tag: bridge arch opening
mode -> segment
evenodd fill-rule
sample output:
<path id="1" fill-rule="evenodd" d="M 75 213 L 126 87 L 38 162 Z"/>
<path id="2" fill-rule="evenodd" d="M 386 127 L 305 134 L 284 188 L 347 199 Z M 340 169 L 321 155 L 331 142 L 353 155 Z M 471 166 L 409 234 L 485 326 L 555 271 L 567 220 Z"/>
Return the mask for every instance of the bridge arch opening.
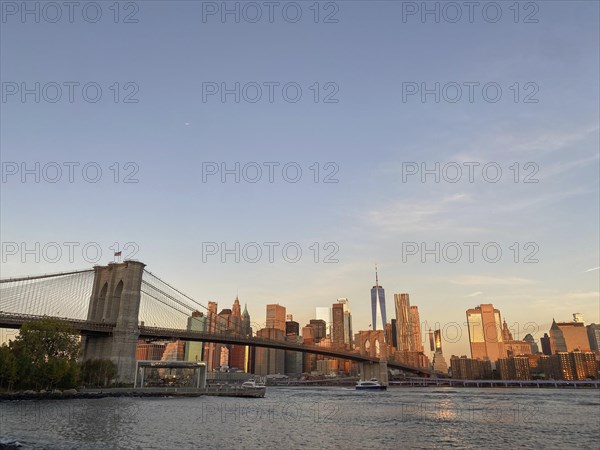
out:
<path id="1" fill-rule="evenodd" d="M 114 294 L 112 300 L 112 308 L 110 311 L 110 319 L 115 321 L 117 320 L 120 308 L 123 288 L 123 281 L 121 280 L 115 289 Z"/>
<path id="2" fill-rule="evenodd" d="M 108 287 L 108 282 L 105 282 L 102 288 L 99 296 L 96 300 L 95 309 L 93 313 L 93 320 L 99 320 L 102 318 L 102 314 L 104 310 L 106 299 Z"/>

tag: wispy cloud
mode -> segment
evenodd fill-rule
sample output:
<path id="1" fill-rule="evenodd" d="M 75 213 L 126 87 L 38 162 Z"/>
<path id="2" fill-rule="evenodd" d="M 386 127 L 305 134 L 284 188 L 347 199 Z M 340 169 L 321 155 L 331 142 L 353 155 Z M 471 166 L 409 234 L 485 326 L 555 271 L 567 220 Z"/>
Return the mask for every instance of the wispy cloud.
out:
<path id="1" fill-rule="evenodd" d="M 488 276 L 470 275 L 466 275 L 446 280 L 453 284 L 465 286 L 482 286 L 486 285 L 505 286 L 513 286 L 526 285 L 535 283 L 534 280 L 516 277 L 498 277 Z"/>
<path id="2" fill-rule="evenodd" d="M 522 157 L 526 155 L 537 158 L 541 155 L 561 150 L 583 141 L 592 135 L 597 135 L 599 128 L 595 123 L 570 131 L 561 131 L 535 130 L 525 129 L 519 132 L 513 128 L 510 133 L 502 132 L 482 134 L 471 140 L 469 148 L 465 151 L 455 155 L 455 160 L 459 162 L 493 160 L 497 161 L 514 159 L 514 154 L 518 154 Z"/>
<path id="3" fill-rule="evenodd" d="M 600 269 L 600 267 L 595 267 L 585 270 L 586 273 L 589 272 L 595 271 Z"/>
<path id="4" fill-rule="evenodd" d="M 397 232 L 416 231 L 449 230 L 467 232 L 480 232 L 485 230 L 470 224 L 465 226 L 456 219 L 461 216 L 457 212 L 473 201 L 470 193 L 459 193 L 454 195 L 428 200 L 422 200 L 406 202 L 398 202 L 392 205 L 386 204 L 379 209 L 370 211 L 368 215 L 369 222 L 383 231 L 392 231 Z"/>
<path id="5" fill-rule="evenodd" d="M 478 291 L 467 295 L 467 297 L 475 297 L 483 294 L 483 292 L 482 291 Z"/>
<path id="6" fill-rule="evenodd" d="M 578 187 L 570 190 L 564 190 L 561 192 L 549 192 L 544 194 L 509 202 L 497 209 L 500 211 L 505 212 L 513 212 L 525 209 L 528 209 L 535 206 L 541 206 L 556 203 L 563 200 L 580 195 L 593 193 L 598 191 L 597 188 L 590 188 Z"/>

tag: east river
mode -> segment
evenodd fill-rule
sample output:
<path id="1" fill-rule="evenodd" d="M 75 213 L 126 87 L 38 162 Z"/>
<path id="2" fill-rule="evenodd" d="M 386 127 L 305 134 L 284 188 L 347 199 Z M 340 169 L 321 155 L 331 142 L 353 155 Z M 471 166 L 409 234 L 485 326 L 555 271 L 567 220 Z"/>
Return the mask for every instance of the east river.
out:
<path id="1" fill-rule="evenodd" d="M 330 448 L 354 449 L 423 448 L 494 448 L 501 449 L 524 448 L 596 448 L 600 439 L 600 389 L 534 389 L 496 388 L 492 389 L 452 388 L 391 388 L 385 392 L 358 392 L 348 388 L 301 388 L 271 387 L 263 399 L 209 397 L 189 398 L 109 398 L 89 400 L 21 401 L 0 403 L 0 443 L 18 441 L 24 448 L 63 449 L 149 448 L 162 449 L 307 449 Z"/>

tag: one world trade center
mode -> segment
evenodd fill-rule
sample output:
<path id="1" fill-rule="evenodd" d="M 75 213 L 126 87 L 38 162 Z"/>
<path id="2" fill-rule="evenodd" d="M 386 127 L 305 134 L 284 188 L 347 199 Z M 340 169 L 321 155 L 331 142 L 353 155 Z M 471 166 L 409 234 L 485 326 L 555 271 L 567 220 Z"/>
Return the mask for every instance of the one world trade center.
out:
<path id="1" fill-rule="evenodd" d="M 380 320 L 381 325 L 381 329 L 385 331 L 385 325 L 387 321 L 386 314 L 386 309 L 384 289 L 379 284 L 378 279 L 377 266 L 376 269 L 376 285 L 372 287 L 371 292 L 372 320 L 372 324 L 373 330 L 378 330 L 377 324 Z"/>

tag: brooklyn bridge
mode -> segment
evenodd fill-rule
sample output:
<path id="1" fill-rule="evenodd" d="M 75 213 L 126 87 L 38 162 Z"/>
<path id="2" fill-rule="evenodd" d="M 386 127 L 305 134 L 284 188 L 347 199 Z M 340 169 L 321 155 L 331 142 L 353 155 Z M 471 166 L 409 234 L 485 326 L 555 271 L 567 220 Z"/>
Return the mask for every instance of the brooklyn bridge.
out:
<path id="1" fill-rule="evenodd" d="M 0 328 L 20 328 L 24 323 L 49 318 L 54 318 L 67 323 L 82 336 L 83 360 L 96 359 L 111 359 L 118 367 L 118 382 L 133 382 L 136 368 L 136 345 L 140 339 L 152 340 L 167 339 L 223 344 L 241 345 L 301 352 L 348 360 L 357 362 L 363 378 L 377 377 L 389 367 L 425 377 L 429 377 L 437 373 L 425 368 L 412 366 L 377 354 L 378 345 L 364 345 L 361 351 L 351 351 L 259 337 L 255 334 L 243 335 L 232 330 L 215 328 L 209 331 L 195 331 L 187 329 L 187 320 L 194 312 L 207 310 L 206 306 L 180 291 L 146 269 L 144 264 L 138 261 L 128 260 L 122 263 L 112 263 L 83 270 L 44 275 L 0 279 Z"/>

